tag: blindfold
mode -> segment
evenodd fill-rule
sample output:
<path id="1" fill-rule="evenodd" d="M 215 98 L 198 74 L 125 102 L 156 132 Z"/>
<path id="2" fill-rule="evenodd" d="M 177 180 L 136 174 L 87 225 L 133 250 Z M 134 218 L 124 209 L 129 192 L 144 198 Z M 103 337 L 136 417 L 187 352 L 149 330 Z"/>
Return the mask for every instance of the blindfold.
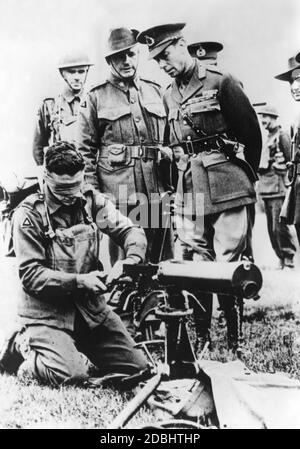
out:
<path id="1" fill-rule="evenodd" d="M 59 181 L 55 178 L 51 172 L 45 170 L 44 176 L 44 180 L 50 189 L 54 194 L 73 197 L 78 195 L 80 193 L 83 181 L 83 175 L 84 177 L 83 171 L 78 172 L 73 176 L 71 180 L 61 179 Z"/>

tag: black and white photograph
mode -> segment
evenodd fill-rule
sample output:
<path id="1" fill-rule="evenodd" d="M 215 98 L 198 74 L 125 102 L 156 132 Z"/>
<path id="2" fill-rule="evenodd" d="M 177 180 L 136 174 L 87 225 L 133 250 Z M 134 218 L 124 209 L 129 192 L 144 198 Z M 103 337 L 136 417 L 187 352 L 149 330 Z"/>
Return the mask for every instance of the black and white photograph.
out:
<path id="1" fill-rule="evenodd" d="M 0 158 L 0 429 L 94 429 L 98 444 L 200 444 L 206 429 L 300 429 L 300 0 L 143 0 L 0 0 Z"/>

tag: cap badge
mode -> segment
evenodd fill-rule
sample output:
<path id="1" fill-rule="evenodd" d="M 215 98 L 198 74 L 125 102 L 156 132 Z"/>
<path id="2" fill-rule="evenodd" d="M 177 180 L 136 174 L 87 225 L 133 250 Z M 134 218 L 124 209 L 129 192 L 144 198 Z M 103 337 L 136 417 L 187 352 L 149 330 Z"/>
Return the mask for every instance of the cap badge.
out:
<path id="1" fill-rule="evenodd" d="M 201 57 L 205 56 L 206 54 L 206 52 L 204 48 L 200 46 L 197 50 L 196 52 L 196 56 L 200 58 Z"/>
<path id="2" fill-rule="evenodd" d="M 150 36 L 147 36 L 146 34 L 145 38 L 146 44 L 150 47 L 154 45 L 155 44 L 155 40 Z"/>

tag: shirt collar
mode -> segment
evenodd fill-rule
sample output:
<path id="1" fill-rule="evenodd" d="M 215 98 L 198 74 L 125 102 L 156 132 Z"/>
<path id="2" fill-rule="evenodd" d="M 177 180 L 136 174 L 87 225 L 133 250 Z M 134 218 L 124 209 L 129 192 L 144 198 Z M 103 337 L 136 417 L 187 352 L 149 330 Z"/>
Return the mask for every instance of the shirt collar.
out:
<path id="1" fill-rule="evenodd" d="M 79 98 L 81 100 L 83 94 L 83 90 L 78 93 L 75 94 L 68 86 L 66 86 L 62 94 L 63 96 L 69 104 L 73 102 L 75 98 Z"/>
<path id="2" fill-rule="evenodd" d="M 125 80 L 116 76 L 112 73 L 111 72 L 109 79 L 109 80 L 111 83 L 112 84 L 118 88 L 126 92 L 127 92 L 130 86 L 131 85 L 133 85 L 138 91 L 139 85 L 139 79 L 137 76 L 133 79 L 129 80 Z"/>
<path id="3" fill-rule="evenodd" d="M 44 188 L 45 197 L 49 212 L 52 215 L 56 213 L 61 207 L 66 206 L 60 202 L 52 193 L 47 185 L 45 183 Z M 86 200 L 81 191 L 77 196 L 78 198 L 75 204 L 79 204 L 84 207 L 86 203 Z"/>

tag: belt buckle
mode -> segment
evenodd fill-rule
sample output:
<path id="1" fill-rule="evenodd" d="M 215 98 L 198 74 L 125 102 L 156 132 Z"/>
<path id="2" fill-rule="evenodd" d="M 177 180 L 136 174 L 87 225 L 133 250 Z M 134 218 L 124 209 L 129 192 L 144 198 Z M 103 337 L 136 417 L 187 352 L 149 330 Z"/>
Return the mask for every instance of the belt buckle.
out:
<path id="1" fill-rule="evenodd" d="M 188 155 L 192 156 L 194 153 L 194 148 L 193 143 L 191 139 L 187 139 L 186 144 L 187 151 Z"/>

